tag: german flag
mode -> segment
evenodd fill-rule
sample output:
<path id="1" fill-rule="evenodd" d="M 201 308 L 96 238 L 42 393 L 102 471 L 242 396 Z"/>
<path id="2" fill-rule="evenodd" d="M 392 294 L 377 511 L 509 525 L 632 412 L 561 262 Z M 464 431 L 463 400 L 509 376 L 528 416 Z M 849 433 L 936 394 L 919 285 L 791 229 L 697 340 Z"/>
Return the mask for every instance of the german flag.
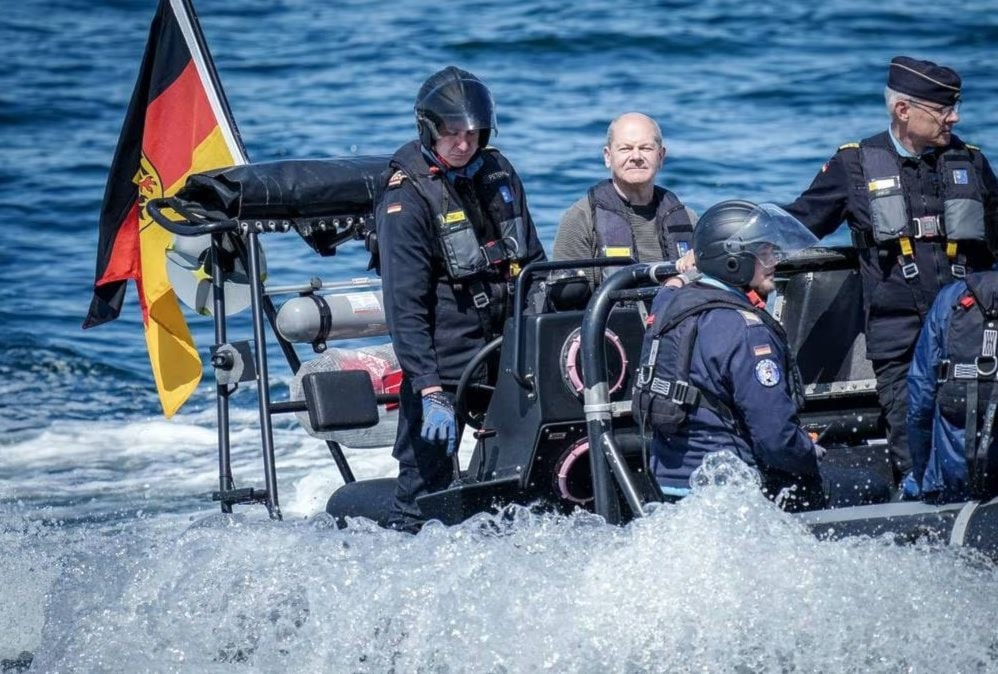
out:
<path id="1" fill-rule="evenodd" d="M 161 0 L 152 23 L 136 86 L 132 95 L 109 174 L 101 212 L 94 295 L 83 329 L 118 318 L 129 278 L 136 282 L 153 373 L 165 415 L 171 417 L 195 390 L 202 376 L 202 363 L 166 272 L 166 252 L 172 245 L 174 236 L 151 220 L 144 208 L 149 199 L 173 195 L 184 183 L 189 174 L 246 162 L 246 156 L 190 0 Z"/>

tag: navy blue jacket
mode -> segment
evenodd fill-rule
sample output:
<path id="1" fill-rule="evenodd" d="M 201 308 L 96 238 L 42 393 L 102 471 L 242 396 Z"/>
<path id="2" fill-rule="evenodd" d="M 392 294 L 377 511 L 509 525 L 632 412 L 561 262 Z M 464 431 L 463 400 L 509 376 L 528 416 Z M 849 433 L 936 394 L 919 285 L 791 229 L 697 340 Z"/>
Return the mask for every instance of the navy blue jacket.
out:
<path id="1" fill-rule="evenodd" d="M 439 237 L 435 234 L 432 210 L 409 179 L 396 186 L 391 186 L 376 208 L 376 218 L 386 318 L 400 366 L 416 391 L 448 381 L 455 384 L 466 365 L 486 343 L 481 319 L 473 301 L 473 293 L 467 284 L 458 284 L 449 279 Z M 512 176 L 513 198 L 519 200 L 529 238 L 527 261 L 546 259 L 526 204 L 526 199 L 521 181 L 509 165 Z M 502 333 L 498 324 L 496 332 Z"/>
<path id="2" fill-rule="evenodd" d="M 889 359 L 904 355 L 917 339 L 922 320 L 913 292 L 913 285 L 923 296 L 923 311 L 928 308 L 941 287 L 953 281 L 943 239 L 914 240 L 914 258 L 920 272 L 914 285 L 903 277 L 896 249 L 860 248 L 859 253 L 866 321 L 867 356 L 871 359 Z M 872 232 L 869 198 L 861 164 L 859 147 L 854 143 L 842 147 L 822 168 L 806 191 L 784 208 L 820 237 L 833 233 L 844 220 L 855 233 L 864 234 Z M 944 148 L 915 157 L 901 158 L 901 181 L 906 197 L 910 217 L 941 214 L 943 210 L 943 194 L 938 157 Z M 973 153 L 981 178 L 987 227 L 998 227 L 998 181 L 984 156 L 974 149 Z M 984 243 L 961 243 L 968 271 L 989 269 L 993 260 Z M 863 144 L 885 148 L 898 154 L 887 131 L 864 140 Z M 955 134 L 949 148 L 968 148 Z"/>
<path id="3" fill-rule="evenodd" d="M 688 489 L 690 475 L 702 462 L 707 453 L 728 449 L 750 465 L 797 475 L 818 476 L 818 466 L 812 441 L 800 426 L 796 406 L 791 396 L 789 374 L 783 371 L 787 346 L 752 310 L 748 300 L 743 293 L 733 291 L 746 305 L 745 311 L 724 308 L 712 309 L 698 315 L 698 338 L 694 348 L 689 377 L 691 384 L 712 394 L 735 413 L 739 424 L 738 429 L 702 407 L 695 409 L 677 433 L 667 437 L 656 433 L 653 442 L 652 468 L 658 481 L 667 491 Z M 652 307 L 653 315 L 660 316 L 674 296 L 683 290 L 666 286 L 657 294 Z"/>
<path id="4" fill-rule="evenodd" d="M 916 345 L 908 376 L 908 441 L 911 454 L 914 480 L 923 497 L 938 501 L 958 501 L 967 499 L 967 465 L 965 455 L 965 435 L 963 426 L 953 424 L 941 415 L 936 404 L 937 382 L 937 364 L 950 357 L 947 342 L 953 309 L 959 299 L 968 289 L 966 281 L 959 281 L 948 286 L 939 293 L 927 317 Z"/>

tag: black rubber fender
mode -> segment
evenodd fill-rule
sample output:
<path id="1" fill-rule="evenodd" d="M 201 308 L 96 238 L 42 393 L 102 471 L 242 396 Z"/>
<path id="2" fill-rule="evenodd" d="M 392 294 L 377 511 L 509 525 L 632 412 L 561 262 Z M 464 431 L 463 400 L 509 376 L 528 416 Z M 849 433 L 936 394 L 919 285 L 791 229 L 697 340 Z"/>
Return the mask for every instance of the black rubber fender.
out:
<path id="1" fill-rule="evenodd" d="M 363 517 L 374 521 L 381 527 L 387 526 L 388 517 L 394 495 L 396 483 L 396 478 L 376 478 L 348 483 L 335 490 L 327 501 L 325 509 L 328 514 L 334 517 L 339 527 L 344 529 L 347 517 Z"/>

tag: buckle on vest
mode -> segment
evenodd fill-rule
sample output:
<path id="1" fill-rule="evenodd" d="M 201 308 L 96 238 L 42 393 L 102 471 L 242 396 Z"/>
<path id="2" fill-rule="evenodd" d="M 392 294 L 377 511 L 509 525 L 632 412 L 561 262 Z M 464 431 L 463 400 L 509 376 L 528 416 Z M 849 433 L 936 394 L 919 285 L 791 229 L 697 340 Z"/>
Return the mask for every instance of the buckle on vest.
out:
<path id="1" fill-rule="evenodd" d="M 961 264 L 952 264 L 951 267 L 951 272 L 954 278 L 958 278 L 961 279 L 965 278 L 967 273 L 965 265 Z"/>
<path id="2" fill-rule="evenodd" d="M 490 304 L 490 296 L 484 291 L 482 291 L 473 295 L 473 302 L 476 309 L 482 309 L 486 307 Z"/>
<path id="3" fill-rule="evenodd" d="M 911 222 L 915 227 L 915 239 L 930 239 L 942 235 L 942 228 L 939 224 L 939 215 L 924 215 L 917 218 L 912 218 Z"/>
<path id="4" fill-rule="evenodd" d="M 936 384 L 944 384 L 950 377 L 951 361 L 948 359 L 939 361 L 936 367 Z"/>
<path id="5" fill-rule="evenodd" d="M 978 378 L 978 371 L 976 362 L 972 363 L 957 363 L 952 366 L 953 374 L 953 378 L 957 380 L 973 380 Z"/>
<path id="6" fill-rule="evenodd" d="M 919 271 L 915 262 L 911 262 L 905 263 L 902 262 L 901 269 L 903 277 L 907 280 L 914 278 L 919 275 Z"/>
<path id="7" fill-rule="evenodd" d="M 505 261 L 507 257 L 505 248 L 499 240 L 494 240 L 486 243 L 479 248 L 488 265 L 494 266 L 500 264 Z"/>
<path id="8" fill-rule="evenodd" d="M 684 406 L 692 406 L 698 400 L 699 392 L 686 381 L 676 380 L 675 387 L 671 397 L 672 402 Z"/>
<path id="9" fill-rule="evenodd" d="M 651 381 L 654 369 L 654 364 L 642 364 L 638 371 L 638 385 L 643 387 L 648 385 Z"/>
<path id="10" fill-rule="evenodd" d="M 915 238 L 933 238 L 941 235 L 940 219 L 938 215 L 932 215 L 930 216 L 923 216 L 912 218 L 915 234 Z"/>
<path id="11" fill-rule="evenodd" d="M 991 356 L 980 356 L 975 359 L 975 363 L 977 370 L 978 377 L 984 378 L 993 377 L 998 370 L 998 358 Z"/>

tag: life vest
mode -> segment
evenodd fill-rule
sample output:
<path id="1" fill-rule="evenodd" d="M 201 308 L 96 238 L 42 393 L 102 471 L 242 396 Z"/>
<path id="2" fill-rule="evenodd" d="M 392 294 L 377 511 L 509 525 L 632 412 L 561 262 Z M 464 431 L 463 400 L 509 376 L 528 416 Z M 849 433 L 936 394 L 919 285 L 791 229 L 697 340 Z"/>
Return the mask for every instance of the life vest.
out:
<path id="1" fill-rule="evenodd" d="M 737 416 L 724 401 L 690 382 L 690 368 L 698 333 L 698 315 L 711 310 L 724 308 L 751 312 L 769 328 L 783 344 L 787 343 L 785 333 L 778 321 L 765 311 L 739 299 L 729 291 L 695 283 L 676 291 L 676 296 L 657 313 L 651 326 L 645 335 L 638 374 L 633 396 L 639 415 L 637 420 L 642 428 L 649 427 L 664 435 L 675 434 L 686 422 L 690 413 L 699 407 L 709 410 L 730 426 L 733 433 L 745 435 Z M 789 350 L 784 349 L 784 371 L 788 373 L 792 396 L 799 410 L 803 403 L 803 389 L 797 369 Z"/>
<path id="2" fill-rule="evenodd" d="M 514 189 L 512 167 L 497 150 L 486 148 L 479 155 L 482 165 L 471 178 L 457 178 L 468 182 L 455 187 L 436 167 L 431 166 L 422 153 L 421 146 L 417 142 L 406 145 L 397 152 L 389 164 L 392 174 L 388 184 L 389 189 L 407 179 L 411 181 L 433 214 L 436 235 L 440 242 L 448 276 L 455 281 L 479 278 L 497 279 L 515 276 L 528 253 L 527 233 L 518 192 Z"/>
<path id="3" fill-rule="evenodd" d="M 636 245 L 626 205 L 610 180 L 606 180 L 589 189 L 588 197 L 594 225 L 597 253 L 603 257 L 635 257 Z M 663 261 L 676 261 L 691 249 L 693 226 L 685 205 L 670 191 L 655 185 L 653 198 L 658 200 L 655 217 L 656 228 Z"/>
<path id="4" fill-rule="evenodd" d="M 947 357 L 937 365 L 937 382 L 936 401 L 940 414 L 952 424 L 965 430 L 964 455 L 966 459 L 970 494 L 978 498 L 998 494 L 998 449 L 993 441 L 996 412 L 998 408 L 998 307 L 998 274 L 991 272 L 968 274 L 966 281 L 968 288 L 952 309 L 946 341 Z"/>
<path id="5" fill-rule="evenodd" d="M 875 243 L 879 245 L 909 238 L 937 238 L 948 242 L 971 241 L 985 242 L 985 217 L 980 172 L 970 150 L 964 147 L 948 149 L 938 157 L 937 173 L 941 178 L 943 211 L 914 218 L 911 217 L 901 177 L 901 159 L 892 149 L 864 143 L 859 148 L 863 174 L 870 204 L 871 232 Z"/>

